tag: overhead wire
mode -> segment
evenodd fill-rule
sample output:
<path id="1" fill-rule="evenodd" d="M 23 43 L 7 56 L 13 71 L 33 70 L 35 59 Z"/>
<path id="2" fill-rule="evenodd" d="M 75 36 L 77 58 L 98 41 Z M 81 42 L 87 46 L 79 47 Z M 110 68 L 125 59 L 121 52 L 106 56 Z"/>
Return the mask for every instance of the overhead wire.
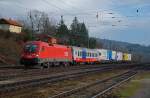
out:
<path id="1" fill-rule="evenodd" d="M 90 16 L 89 19 L 90 17 L 93 18 L 95 17 L 96 18 L 96 13 L 105 12 L 109 14 L 114 14 L 112 9 L 108 9 L 111 11 L 109 13 L 108 10 L 98 10 L 100 11 L 96 10 L 85 10 L 81 12 L 69 12 L 62 8 L 58 6 L 57 5 L 50 2 L 46 0 L 43 0 L 43 2 L 44 2 L 48 5 L 53 7 L 53 9 L 54 7 L 56 11 L 57 12 L 53 13 L 58 15 L 59 11 L 61 12 L 62 10 L 65 16 L 80 16 L 78 15 L 83 16 L 88 16 L 86 17 Z M 103 18 L 113 18 L 111 19 L 124 18 L 122 17 L 117 16 L 107 17 L 103 16 Z M 130 18 L 136 18 L 143 17 L 143 16 L 138 16 L 140 15 L 136 16 L 125 16 L 123 17 Z M 63 5 L 73 6 L 68 3 L 63 3 L 65 1 L 61 0 L 62 2 Z M 18 4 L 16 5 L 19 6 L 22 8 L 26 9 L 28 9 Z M 73 7 L 73 8 L 78 9 L 77 7 Z M 136 11 L 139 13 L 139 10 Z M 144 18 L 145 17 L 147 16 L 144 16 Z M 149 17 L 148 15 L 147 17 Z M 95 13 L 95 16 L 94 15 Z M 92 16 L 94 17 L 91 17 Z"/>

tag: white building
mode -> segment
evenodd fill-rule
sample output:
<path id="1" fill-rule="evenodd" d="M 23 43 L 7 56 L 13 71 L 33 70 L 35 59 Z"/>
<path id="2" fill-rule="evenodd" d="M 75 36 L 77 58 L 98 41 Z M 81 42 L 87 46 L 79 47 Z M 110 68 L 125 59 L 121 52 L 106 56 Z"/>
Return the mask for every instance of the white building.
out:
<path id="1" fill-rule="evenodd" d="M 14 33 L 18 33 L 17 34 L 21 33 L 22 27 L 22 25 L 16 21 L 10 19 L 6 19 L 2 18 L 1 20 L 0 18 L 0 30 L 7 31 Z"/>

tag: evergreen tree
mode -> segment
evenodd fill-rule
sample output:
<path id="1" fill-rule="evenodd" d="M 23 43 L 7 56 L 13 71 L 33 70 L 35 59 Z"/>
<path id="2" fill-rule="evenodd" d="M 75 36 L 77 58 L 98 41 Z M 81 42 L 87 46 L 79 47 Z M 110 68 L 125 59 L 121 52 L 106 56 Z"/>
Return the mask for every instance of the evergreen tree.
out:
<path id="1" fill-rule="evenodd" d="M 81 23 L 80 26 L 80 37 L 81 35 L 80 41 L 83 47 L 89 47 L 89 36 L 88 31 L 84 23 Z"/>
<path id="2" fill-rule="evenodd" d="M 59 43 L 64 44 L 68 44 L 69 42 L 69 31 L 67 27 L 64 22 L 63 17 L 62 15 L 61 18 L 60 23 L 57 28 L 56 36 L 59 40 Z"/>
<path id="3" fill-rule="evenodd" d="M 88 37 L 89 39 L 88 31 L 84 23 L 79 23 L 77 17 L 75 17 L 72 24 L 71 25 L 71 33 L 70 31 L 71 35 L 70 33 L 71 39 L 71 45 L 84 47 L 88 47 L 89 40 Z"/>
<path id="4" fill-rule="evenodd" d="M 78 39 L 78 35 L 77 35 L 79 28 L 78 24 L 79 24 L 77 17 L 75 17 L 71 25 L 70 36 L 70 44 L 74 46 L 79 46 L 77 40 L 75 39 Z"/>
<path id="5" fill-rule="evenodd" d="M 71 25 L 71 29 L 72 33 L 78 33 L 79 31 L 79 23 L 77 17 L 75 17 L 72 24 Z"/>
<path id="6" fill-rule="evenodd" d="M 89 48 L 96 48 L 97 44 L 97 42 L 95 38 L 90 38 L 89 41 Z"/>

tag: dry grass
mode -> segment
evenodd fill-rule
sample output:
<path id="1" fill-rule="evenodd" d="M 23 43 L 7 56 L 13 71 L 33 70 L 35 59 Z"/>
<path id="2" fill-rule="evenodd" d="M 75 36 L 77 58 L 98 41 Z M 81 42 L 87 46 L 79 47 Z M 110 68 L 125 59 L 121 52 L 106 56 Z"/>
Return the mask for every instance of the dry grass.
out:
<path id="1" fill-rule="evenodd" d="M 10 39 L 0 38 L 0 55 L 4 56 L 9 59 L 13 61 L 18 62 L 19 57 L 21 52 L 21 45 L 20 45 L 15 41 L 12 39 Z"/>
<path id="2" fill-rule="evenodd" d="M 80 87 L 86 85 L 95 81 L 96 80 L 107 78 L 114 75 L 121 73 L 123 71 L 112 71 L 114 72 L 109 71 L 109 72 L 94 74 L 89 75 L 82 77 L 81 77 L 77 79 L 72 79 L 66 80 L 52 84 L 46 85 L 45 86 L 30 90 L 29 90 L 22 92 L 14 94 L 16 95 L 11 96 L 11 98 L 46 98 L 50 96 L 52 96 L 61 92 L 63 92 L 71 89 L 75 87 Z M 5 97 L 8 98 L 10 97 Z"/>
<path id="3" fill-rule="evenodd" d="M 120 87 L 115 94 L 116 95 L 120 97 L 118 98 L 128 98 L 134 95 L 142 86 L 142 80 L 145 79 L 150 79 L 150 72 L 144 72 L 140 73 L 131 81 L 123 86 Z"/>

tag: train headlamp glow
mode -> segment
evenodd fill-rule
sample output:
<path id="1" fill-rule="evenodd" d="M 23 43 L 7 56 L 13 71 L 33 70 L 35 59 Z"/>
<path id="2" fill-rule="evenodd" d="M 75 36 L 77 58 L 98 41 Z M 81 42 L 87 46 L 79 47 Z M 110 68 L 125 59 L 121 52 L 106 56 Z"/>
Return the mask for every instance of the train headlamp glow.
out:
<path id="1" fill-rule="evenodd" d="M 39 57 L 39 55 L 36 55 L 36 57 Z"/>

